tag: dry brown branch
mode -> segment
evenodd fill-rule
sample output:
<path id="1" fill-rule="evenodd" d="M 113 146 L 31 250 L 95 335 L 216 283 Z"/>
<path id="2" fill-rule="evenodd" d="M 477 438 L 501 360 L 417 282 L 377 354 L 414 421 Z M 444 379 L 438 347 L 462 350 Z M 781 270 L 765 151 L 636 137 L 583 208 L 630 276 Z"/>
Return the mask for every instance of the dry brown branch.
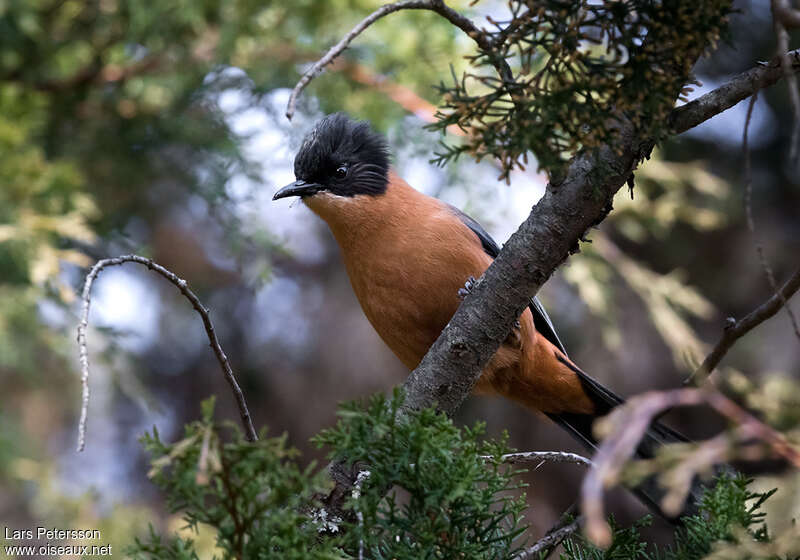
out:
<path id="1" fill-rule="evenodd" d="M 586 517 L 586 535 L 598 546 L 605 547 L 610 544 L 611 530 L 606 521 L 603 502 L 603 489 L 618 483 L 624 465 L 633 455 L 644 434 L 654 419 L 663 412 L 681 406 L 708 405 L 732 423 L 743 439 L 756 439 L 762 441 L 776 454 L 782 457 L 795 466 L 800 466 L 800 451 L 789 443 L 783 435 L 761 421 L 708 384 L 700 389 L 691 388 L 650 392 L 633 398 L 613 411 L 603 422 L 607 435 L 599 447 L 593 459 L 595 468 L 590 470 L 584 479 L 581 490 L 581 511 Z M 671 504 L 662 504 L 662 509 L 672 505 L 674 510 L 679 510 L 682 502 L 676 504 L 674 495 Z M 703 466 L 706 462 L 698 460 L 697 466 Z M 718 441 L 714 452 L 718 451 Z"/>
<path id="2" fill-rule="evenodd" d="M 290 121 L 295 113 L 297 99 L 300 94 L 316 76 L 348 47 L 350 43 L 368 27 L 383 17 L 395 12 L 403 10 L 427 10 L 435 12 L 463 31 L 476 42 L 479 47 L 488 51 L 492 46 L 485 33 L 476 27 L 474 23 L 464 16 L 446 5 L 443 0 L 401 0 L 401 1 L 385 4 L 362 20 L 341 40 L 329 50 L 303 74 L 291 93 L 287 106 L 286 115 Z M 510 68 L 504 59 L 496 59 L 494 63 L 498 73 L 505 82 L 513 82 L 513 75 Z"/>
<path id="3" fill-rule="evenodd" d="M 785 436 L 762 421 L 717 390 L 712 388 L 709 392 L 706 400 L 707 404 L 732 423 L 750 438 L 755 438 L 767 444 L 775 454 L 783 458 L 795 467 L 800 469 L 800 451 L 787 440 Z"/>
<path id="4" fill-rule="evenodd" d="M 257 441 L 257 437 L 244 396 L 236 380 L 227 357 L 221 347 L 209 316 L 209 310 L 204 307 L 185 281 L 167 269 L 147 258 L 136 255 L 125 255 L 98 261 L 92 268 L 85 280 L 82 293 L 82 317 L 77 329 L 77 336 L 81 368 L 82 398 L 77 451 L 84 451 L 89 398 L 89 365 L 86 332 L 88 325 L 92 286 L 99 273 L 107 267 L 121 265 L 127 262 L 133 262 L 141 264 L 165 278 L 178 288 L 181 293 L 189 300 L 193 307 L 200 315 L 212 348 L 236 399 L 247 441 Z"/>
<path id="5" fill-rule="evenodd" d="M 553 451 L 532 451 L 506 454 L 499 457 L 500 463 L 513 464 L 527 464 L 532 463 L 541 464 L 546 462 L 559 463 L 571 463 L 591 467 L 593 462 L 590 459 L 574 453 Z M 496 459 L 492 456 L 481 456 L 482 459 L 487 460 Z"/>
<path id="6" fill-rule="evenodd" d="M 765 302 L 740 320 L 729 318 L 721 337 L 711 352 L 705 359 L 699 368 L 687 379 L 687 383 L 694 381 L 699 383 L 716 367 L 735 342 L 751 330 L 776 314 L 785 304 L 800 288 L 800 267 L 779 290 Z"/>
<path id="7" fill-rule="evenodd" d="M 611 530 L 605 519 L 603 500 L 603 490 L 618 480 L 624 463 L 633 455 L 637 446 L 655 416 L 665 410 L 681 405 L 700 404 L 704 397 L 698 389 L 684 389 L 674 391 L 649 393 L 633 398 L 626 404 L 612 412 L 607 421 L 615 423 L 610 434 L 603 440 L 594 457 L 595 467 L 584 479 L 581 490 L 582 512 L 587 518 L 586 532 L 589 538 L 599 546 L 606 547 L 610 544 Z"/>
<path id="8" fill-rule="evenodd" d="M 539 559 L 541 554 L 558 546 L 561 542 L 579 529 L 582 521 L 582 517 L 579 517 L 567 525 L 551 531 L 533 545 L 515 556 L 513 560 L 520 560 Z"/>

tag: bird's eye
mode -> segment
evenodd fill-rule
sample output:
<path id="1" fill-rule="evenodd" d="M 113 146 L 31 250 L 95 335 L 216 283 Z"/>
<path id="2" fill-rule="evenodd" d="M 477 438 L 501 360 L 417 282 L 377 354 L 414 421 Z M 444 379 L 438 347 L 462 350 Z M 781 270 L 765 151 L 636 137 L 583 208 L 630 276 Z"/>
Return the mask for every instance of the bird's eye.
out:
<path id="1" fill-rule="evenodd" d="M 341 165 L 336 169 L 335 174 L 336 178 L 341 179 L 347 176 L 348 168 L 346 165 Z"/>

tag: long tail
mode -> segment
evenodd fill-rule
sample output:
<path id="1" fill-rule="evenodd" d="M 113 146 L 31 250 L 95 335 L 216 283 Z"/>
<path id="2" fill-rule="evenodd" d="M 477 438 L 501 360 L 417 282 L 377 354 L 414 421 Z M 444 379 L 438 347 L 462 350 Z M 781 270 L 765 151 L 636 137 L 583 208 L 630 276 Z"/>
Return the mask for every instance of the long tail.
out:
<path id="1" fill-rule="evenodd" d="M 596 411 L 593 415 L 566 413 L 547 415 L 590 450 L 595 451 L 599 444 L 592 432 L 592 424 L 597 417 L 605 415 L 614 408 L 624 403 L 623 399 L 599 383 L 568 360 L 559 356 L 559 360 L 575 372 L 581 381 L 585 391 L 595 404 Z M 657 421 L 652 423 L 636 450 L 636 459 L 652 459 L 658 449 L 665 444 L 691 441 L 678 432 Z M 660 516 L 672 521 L 678 519 L 667 515 L 660 509 L 660 503 L 666 493 L 652 478 L 645 481 L 631 490 L 647 507 Z M 702 485 L 695 479 L 686 504 L 678 517 L 696 512 L 702 492 Z"/>

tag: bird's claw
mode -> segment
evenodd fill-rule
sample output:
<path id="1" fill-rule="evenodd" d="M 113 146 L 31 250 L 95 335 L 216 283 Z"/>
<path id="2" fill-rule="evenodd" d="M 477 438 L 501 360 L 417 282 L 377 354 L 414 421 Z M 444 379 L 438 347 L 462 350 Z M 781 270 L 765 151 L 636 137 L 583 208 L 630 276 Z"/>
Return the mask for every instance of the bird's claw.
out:
<path id="1" fill-rule="evenodd" d="M 467 280 L 464 285 L 464 287 L 459 289 L 457 293 L 460 299 L 463 300 L 472 290 L 476 282 L 475 278 L 473 276 L 469 276 Z"/>
<path id="2" fill-rule="evenodd" d="M 476 280 L 473 276 L 469 276 L 463 287 L 458 290 L 458 297 L 462 300 L 470 293 L 476 284 Z M 514 328 L 518 330 L 522 327 L 519 320 L 514 322 Z"/>

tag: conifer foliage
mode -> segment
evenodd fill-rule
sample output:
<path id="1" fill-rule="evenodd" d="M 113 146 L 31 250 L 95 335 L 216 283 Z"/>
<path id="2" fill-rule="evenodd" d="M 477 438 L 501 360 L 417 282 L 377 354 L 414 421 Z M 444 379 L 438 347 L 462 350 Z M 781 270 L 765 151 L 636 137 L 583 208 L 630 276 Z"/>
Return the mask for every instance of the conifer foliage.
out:
<path id="1" fill-rule="evenodd" d="M 342 405 L 338 424 L 317 436 L 314 443 L 328 448 L 331 459 L 350 458 L 355 465 L 370 465 L 359 472 L 356 488 L 348 502 L 344 518 L 328 518 L 317 498 L 326 491 L 325 469 L 297 464 L 298 452 L 286 446 L 286 435 L 247 442 L 235 424 L 214 422 L 214 399 L 204 401 L 202 419 L 186 426 L 184 439 L 171 444 L 163 442 L 155 429 L 141 439 L 153 459 L 149 476 L 164 494 L 170 511 L 180 514 L 188 527 L 196 532 L 202 523 L 216 532 L 216 557 L 224 559 L 267 558 L 298 559 L 449 559 L 454 558 L 512 560 L 537 538 L 526 530 L 523 514 L 526 504 L 518 474 L 524 471 L 506 466 L 494 458 L 510 451 L 504 440 L 497 442 L 483 440 L 483 425 L 458 429 L 448 417 L 431 409 L 401 415 L 402 394 L 397 390 L 390 400 L 379 394 L 367 402 Z M 703 559 L 718 543 L 733 543 L 743 538 L 762 543 L 770 542 L 761 506 L 772 493 L 749 492 L 747 478 L 724 476 L 704 495 L 699 514 L 686 518 L 676 530 L 673 544 L 665 548 L 653 548 L 642 539 L 639 530 L 650 523 L 649 515 L 630 527 L 614 526 L 614 542 L 606 551 L 592 546 L 579 535 L 565 541 L 561 559 L 670 560 Z M 135 540 L 125 552 L 134 559 L 192 560 L 201 557 L 194 539 L 175 534 L 163 534 L 151 527 L 149 535 Z"/>
<path id="2" fill-rule="evenodd" d="M 716 43 L 724 33 L 731 8 L 727 0 L 699 2 L 658 2 L 635 0 L 612 2 L 577 2 L 570 0 L 509 0 L 510 19 L 494 22 L 495 28 L 487 31 L 484 47 L 468 58 L 474 69 L 438 87 L 444 98 L 434 128 L 443 130 L 452 124 L 470 132 L 469 139 L 459 145 L 447 145 L 437 160 L 442 164 L 465 152 L 479 159 L 488 155 L 500 161 L 505 179 L 511 169 L 525 165 L 528 152 L 534 153 L 541 168 L 557 174 L 577 150 L 610 144 L 617 121 L 629 119 L 641 134 L 660 140 L 668 131 L 668 114 L 691 75 L 692 63 L 706 46 Z M 494 70 L 503 63 L 509 69 L 499 73 Z"/>

